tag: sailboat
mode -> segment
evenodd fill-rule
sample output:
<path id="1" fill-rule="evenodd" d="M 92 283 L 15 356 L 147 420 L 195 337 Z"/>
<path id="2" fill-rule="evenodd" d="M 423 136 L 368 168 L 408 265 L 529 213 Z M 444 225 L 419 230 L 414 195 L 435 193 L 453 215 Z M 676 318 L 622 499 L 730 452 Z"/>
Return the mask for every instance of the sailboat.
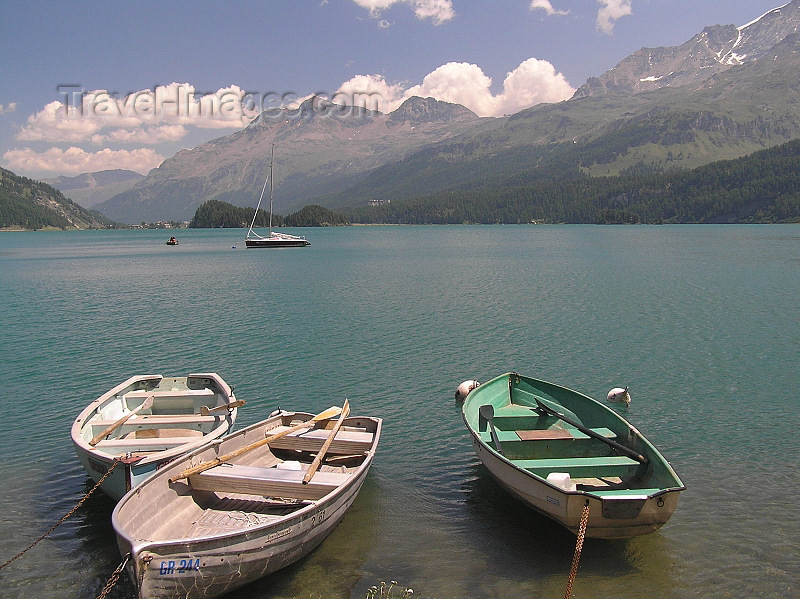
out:
<path id="1" fill-rule="evenodd" d="M 268 177 L 265 181 L 250 227 L 245 239 L 246 248 L 269 248 L 300 247 L 312 245 L 304 236 L 299 236 L 283 233 L 279 233 L 272 230 L 273 198 L 273 174 L 274 152 L 274 145 L 273 143 L 271 154 L 270 168 Z M 269 233 L 267 237 L 263 237 L 254 232 L 253 227 L 266 189 L 267 183 L 269 181 L 270 191 L 269 226 Z"/>

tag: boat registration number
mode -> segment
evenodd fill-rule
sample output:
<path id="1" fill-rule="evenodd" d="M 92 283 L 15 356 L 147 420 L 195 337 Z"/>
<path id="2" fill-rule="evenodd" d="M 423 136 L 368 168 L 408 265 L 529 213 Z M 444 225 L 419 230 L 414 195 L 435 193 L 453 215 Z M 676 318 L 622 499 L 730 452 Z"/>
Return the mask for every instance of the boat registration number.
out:
<path id="1" fill-rule="evenodd" d="M 159 572 L 159 576 L 173 576 L 188 575 L 200 571 L 200 559 L 198 558 L 194 559 L 190 557 L 185 558 L 177 558 L 173 560 L 160 561 Z"/>

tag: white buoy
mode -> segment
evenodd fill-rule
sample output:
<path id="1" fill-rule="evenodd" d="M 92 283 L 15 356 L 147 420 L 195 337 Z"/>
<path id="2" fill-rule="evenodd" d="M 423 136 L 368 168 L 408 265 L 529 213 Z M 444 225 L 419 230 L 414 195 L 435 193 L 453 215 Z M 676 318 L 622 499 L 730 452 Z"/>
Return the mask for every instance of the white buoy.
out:
<path id="1" fill-rule="evenodd" d="M 628 387 L 622 388 L 617 387 L 610 390 L 607 396 L 607 401 L 612 403 L 623 402 L 628 406 L 632 400 L 628 391 Z"/>
<path id="2" fill-rule="evenodd" d="M 465 400 L 468 394 L 474 389 L 480 385 L 480 382 L 476 380 L 466 380 L 459 385 L 455 393 L 456 400 L 461 401 Z"/>

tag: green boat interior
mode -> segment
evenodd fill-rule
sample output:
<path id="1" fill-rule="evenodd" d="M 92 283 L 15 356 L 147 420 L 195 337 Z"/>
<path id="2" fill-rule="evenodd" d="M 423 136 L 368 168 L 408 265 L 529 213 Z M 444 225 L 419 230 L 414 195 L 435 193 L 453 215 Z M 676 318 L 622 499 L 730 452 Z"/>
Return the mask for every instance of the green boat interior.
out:
<path id="1" fill-rule="evenodd" d="M 500 453 L 514 465 L 546 480 L 557 473 L 568 474 L 577 491 L 588 491 L 600 496 L 612 497 L 616 494 L 630 494 L 633 489 L 637 494 L 651 495 L 675 486 L 673 478 L 658 460 L 650 459 L 652 449 L 635 431 L 619 424 L 619 420 L 609 416 L 609 410 L 602 406 L 579 406 L 583 419 L 579 418 L 570 408 L 571 397 L 553 388 L 531 386 L 525 379 L 510 378 L 508 386 L 491 398 L 491 405 L 482 405 L 477 430 L 483 442 Z"/>

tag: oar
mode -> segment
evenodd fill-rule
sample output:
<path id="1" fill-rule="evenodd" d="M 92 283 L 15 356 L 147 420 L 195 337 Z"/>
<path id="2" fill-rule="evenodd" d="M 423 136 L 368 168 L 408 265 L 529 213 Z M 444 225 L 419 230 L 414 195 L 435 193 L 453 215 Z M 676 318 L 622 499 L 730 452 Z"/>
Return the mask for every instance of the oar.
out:
<path id="1" fill-rule="evenodd" d="M 309 467 L 304 476 L 302 483 L 307 484 L 311 479 L 319 467 L 328 449 L 342 425 L 344 420 L 349 415 L 349 400 L 346 399 L 341 410 L 340 416 L 333 428 L 331 432 Z"/>
<path id="2" fill-rule="evenodd" d="M 200 414 L 203 416 L 207 416 L 212 414 L 216 412 L 226 410 L 243 406 L 246 402 L 243 400 L 237 400 L 232 402 L 211 408 L 207 408 L 209 407 L 204 405 L 200 407 Z"/>
<path id="3" fill-rule="evenodd" d="M 579 430 L 581 432 L 587 435 L 603 442 L 620 451 L 635 460 L 643 464 L 648 464 L 648 459 L 635 451 L 617 442 L 607 438 L 600 434 L 568 418 L 544 404 L 538 399 L 534 398 L 538 406 L 538 411 L 543 412 L 556 417 Z"/>
<path id="4" fill-rule="evenodd" d="M 492 405 L 488 404 L 479 407 L 479 413 L 480 417 L 487 421 L 491 437 L 495 445 L 496 451 L 502 455 L 503 453 L 498 436 L 495 429 L 493 421 L 494 409 Z"/>
<path id="5" fill-rule="evenodd" d="M 129 419 L 133 415 L 143 409 L 149 409 L 153 404 L 154 395 L 148 395 L 142 404 L 125 415 L 101 432 L 93 437 L 89 443 L 92 447 L 100 441 L 112 433 Z"/>
<path id="6" fill-rule="evenodd" d="M 312 418 L 282 431 L 218 457 L 210 461 L 185 470 L 175 477 L 170 478 L 170 482 L 174 482 L 199 473 L 218 465 L 254 449 L 270 443 L 291 433 L 311 426 L 320 421 L 332 418 L 340 414 L 341 409 L 334 406 L 316 415 Z"/>

